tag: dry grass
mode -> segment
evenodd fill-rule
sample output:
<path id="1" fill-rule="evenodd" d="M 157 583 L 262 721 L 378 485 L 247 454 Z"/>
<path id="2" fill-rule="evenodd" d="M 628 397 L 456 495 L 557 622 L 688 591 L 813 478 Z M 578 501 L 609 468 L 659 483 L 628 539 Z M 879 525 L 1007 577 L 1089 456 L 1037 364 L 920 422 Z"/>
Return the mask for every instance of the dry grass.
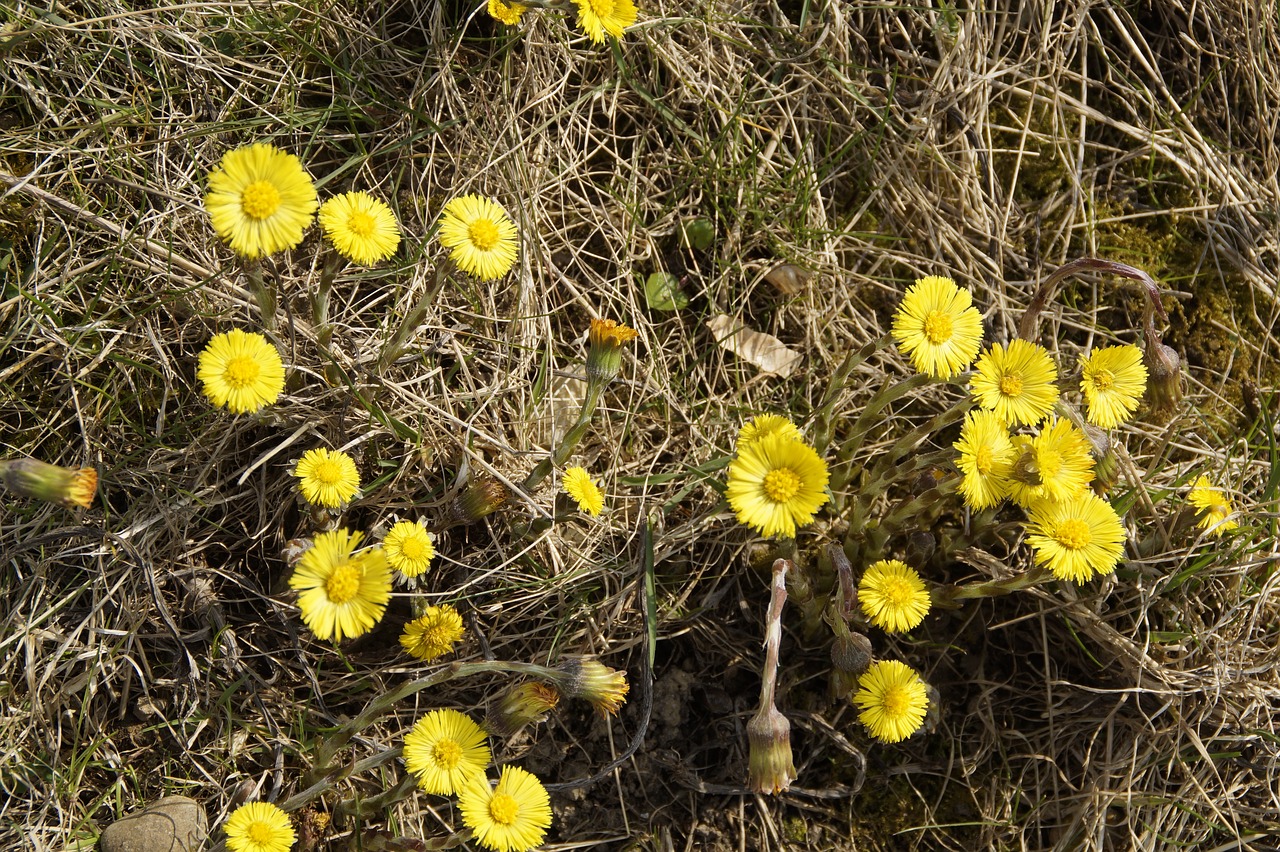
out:
<path id="1" fill-rule="evenodd" d="M 636 848 L 1099 849 L 1274 848 L 1278 840 L 1275 536 L 1274 413 L 1278 254 L 1280 51 L 1274 3 L 997 3 L 984 12 L 846 3 L 648 5 L 620 48 L 592 48 L 558 14 L 529 14 L 517 35 L 460 4 L 192 3 L 142 12 L 111 0 L 0 12 L 0 405 L 5 453 L 101 469 L 100 504 L 82 516 L 9 498 L 0 510 L 0 846 L 44 850 L 90 841 L 102 825 L 167 792 L 195 796 L 218 822 L 249 782 L 261 797 L 288 798 L 326 731 L 418 672 L 395 648 L 407 601 L 393 605 L 386 628 L 338 653 L 305 634 L 284 583 L 283 543 L 308 529 L 293 494 L 288 462 L 315 445 L 344 448 L 358 457 L 367 487 L 347 523 L 382 530 L 397 517 L 438 517 L 471 474 L 520 482 L 574 412 L 586 320 L 601 315 L 634 324 L 641 336 L 574 461 L 603 476 L 611 507 L 600 522 L 568 519 L 523 536 L 524 521 L 558 515 L 551 487 L 524 496 L 492 523 L 448 532 L 426 597 L 455 603 L 473 619 L 463 657 L 542 660 L 588 651 L 644 680 L 640 520 L 656 518 L 657 637 L 653 717 L 641 751 L 603 784 L 554 796 L 558 848 L 636 844 Z M 848 704 L 826 699 L 826 647 L 790 629 L 782 661 L 803 793 L 768 799 L 734 794 L 745 774 L 743 726 L 755 702 L 767 580 L 714 486 L 741 419 L 764 409 L 810 419 L 844 353 L 880 335 L 906 281 L 945 273 L 972 288 L 994 338 L 1008 338 L 1038 279 L 1084 253 L 1137 262 L 1175 291 L 1170 339 L 1188 364 L 1188 403 L 1171 423 L 1142 420 L 1123 432 L 1135 476 L 1120 487 L 1132 538 L 1117 578 L 1076 588 L 1060 584 L 933 618 L 908 641 L 876 638 L 878 652 L 916 665 L 942 698 L 934 731 L 895 748 L 869 743 Z M 228 416 L 207 406 L 194 384 L 195 355 L 216 330 L 257 324 L 239 267 L 210 231 L 200 203 L 204 177 L 228 147 L 262 138 L 299 154 L 326 193 L 363 188 L 391 201 L 408 237 L 391 265 L 342 275 L 335 293 L 335 356 L 349 382 L 329 387 L 304 298 L 317 273 L 317 238 L 268 264 L 292 313 L 278 339 L 293 376 L 287 398 L 261 418 Z M 514 212 L 525 242 L 518 268 L 496 288 L 451 280 L 436 297 L 407 357 L 383 372 L 374 368 L 382 342 L 429 288 L 440 248 L 428 235 L 444 201 L 464 191 L 495 195 Z M 638 699 L 613 721 L 574 708 L 500 754 L 560 783 L 591 774 L 624 749 L 644 711 Z M 1135 340 L 1141 304 L 1115 280 L 1068 287 L 1042 324 L 1042 339 L 1065 365 L 1095 342 Z M 715 344 L 704 321 L 722 311 L 804 353 L 804 369 L 788 381 L 765 377 Z M 418 795 L 331 833 L 314 848 L 357 848 L 368 830 L 440 838 L 458 821 L 443 800 Z M 1179 521 L 1186 483 L 1202 468 L 1229 485 L 1246 512 L 1238 537 L 1206 540 Z M 351 759 L 379 755 L 428 707 L 481 707 L 496 677 L 419 693 L 352 743 Z M 988 543 L 994 560 L 935 555 L 931 579 L 953 581 L 1026 566 L 1009 522 Z M 854 468 L 957 398 L 943 387 L 891 409 Z M 897 354 L 882 353 L 837 391 L 838 436 L 876 388 L 907 372 Z M 678 314 L 647 309 L 641 284 L 652 271 L 674 272 L 693 303 Z M 393 763 L 338 783 L 322 804 L 375 795 L 399 778 Z M 782 297 L 763 276 L 783 260 L 813 273 L 802 294 Z M 718 238 L 708 253 L 681 247 L 678 226 L 696 216 L 713 220 Z M 837 518 L 800 539 L 808 553 L 842 534 Z"/>

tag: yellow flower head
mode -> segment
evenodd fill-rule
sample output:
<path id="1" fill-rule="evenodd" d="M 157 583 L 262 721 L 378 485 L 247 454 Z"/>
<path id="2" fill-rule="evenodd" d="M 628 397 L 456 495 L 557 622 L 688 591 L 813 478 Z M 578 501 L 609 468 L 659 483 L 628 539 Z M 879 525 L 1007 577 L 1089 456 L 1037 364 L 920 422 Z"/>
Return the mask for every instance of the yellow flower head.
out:
<path id="1" fill-rule="evenodd" d="M 909 355 L 916 370 L 937 378 L 948 379 L 968 368 L 977 354 L 982 340 L 982 323 L 980 314 L 972 305 L 972 296 L 968 290 L 959 288 L 952 279 L 938 276 L 928 276 L 917 280 L 907 292 L 893 320 L 892 333 L 902 353 Z"/>
<path id="2" fill-rule="evenodd" d="M 794 537 L 797 527 L 810 523 L 815 513 L 828 500 L 825 490 L 829 476 L 826 464 L 812 447 L 784 434 L 771 434 L 739 448 L 736 456 L 729 466 L 726 496 L 740 522 L 757 530 L 761 535 Z"/>
<path id="3" fill-rule="evenodd" d="M 619 39 L 623 37 L 625 28 L 635 23 L 638 16 L 637 8 L 631 0 L 573 0 L 578 8 L 578 24 L 594 43 L 603 43 L 607 34 Z"/>
<path id="4" fill-rule="evenodd" d="M 1006 423 L 993 411 L 978 410 L 969 412 L 961 429 L 960 438 L 953 446 L 960 454 L 957 464 L 963 475 L 959 490 L 967 506 L 978 510 L 993 507 L 1009 495 L 1011 473 L 1016 454 Z"/>
<path id="5" fill-rule="evenodd" d="M 299 479 L 299 488 L 308 503 L 333 508 L 339 507 L 349 502 L 359 491 L 360 479 L 354 460 L 344 452 L 318 448 L 306 451 L 295 467 L 293 475 Z"/>
<path id="6" fill-rule="evenodd" d="M 484 782 L 484 771 L 492 759 L 484 730 L 468 716 L 450 708 L 430 711 L 418 721 L 404 739 L 403 755 L 407 769 L 418 777 L 418 785 L 424 792 L 440 795 L 449 795 L 461 791 L 473 778 Z"/>
<path id="7" fill-rule="evenodd" d="M 1048 414 L 1060 396 L 1056 385 L 1057 369 L 1045 348 L 1021 339 L 1014 339 L 1007 349 L 997 342 L 979 358 L 971 382 L 972 395 L 983 408 L 994 411 L 1008 424 L 1036 425 Z"/>
<path id="8" fill-rule="evenodd" d="M 395 216 L 386 204 L 364 192 L 347 192 L 329 199 L 320 206 L 318 218 L 325 236 L 340 254 L 353 262 L 366 266 L 371 266 L 392 256 L 400 243 L 400 231 Z"/>
<path id="9" fill-rule="evenodd" d="M 588 350 L 586 362 L 586 370 L 589 382 L 600 382 L 610 380 L 620 372 L 622 357 L 621 347 L 638 337 L 638 331 L 610 319 L 591 319 L 588 335 Z"/>
<path id="10" fill-rule="evenodd" d="M 541 844 L 553 819 L 547 791 L 535 776 L 519 767 L 504 766 L 496 787 L 491 788 L 488 779 L 481 775 L 470 780 L 458 793 L 458 805 L 464 824 L 472 830 L 478 843 L 495 852 L 524 852 Z"/>
<path id="11" fill-rule="evenodd" d="M 864 574 L 859 584 L 857 595 L 862 610 L 872 624 L 891 633 L 908 631 L 919 625 L 929 611 L 931 604 L 930 595 L 922 579 L 915 570 L 898 560 L 881 560 L 871 565 Z"/>
<path id="12" fill-rule="evenodd" d="M 487 9 L 491 17 L 508 26 L 514 26 L 518 24 L 520 18 L 527 9 L 524 5 L 514 2 L 508 3 L 503 0 L 488 0 Z"/>
<path id="13" fill-rule="evenodd" d="M 556 667 L 554 676 L 555 684 L 562 694 L 570 698 L 582 698 L 588 701 L 602 716 L 616 714 L 623 704 L 629 691 L 625 671 L 616 670 L 590 657 L 569 657 Z"/>
<path id="14" fill-rule="evenodd" d="M 254 412 L 277 400 L 284 388 L 285 374 L 279 351 L 260 334 L 235 329 L 214 336 L 199 357 L 197 374 L 204 387 L 204 393 L 214 405 L 227 408 L 235 414 Z"/>
<path id="15" fill-rule="evenodd" d="M 232 852 L 289 852 L 295 840 L 295 833 L 287 814 L 276 805 L 264 802 L 251 802 L 241 806 L 231 813 L 224 825 L 226 837 L 226 848 Z"/>
<path id="16" fill-rule="evenodd" d="M 887 743 L 897 743 L 907 738 L 922 726 L 928 706 L 926 685 L 915 671 L 900 661 L 877 661 L 859 679 L 859 689 L 852 701 L 860 708 L 859 718 L 874 738 Z"/>
<path id="17" fill-rule="evenodd" d="M 1027 539 L 1033 550 L 1037 564 L 1046 565 L 1058 579 L 1081 583 L 1090 580 L 1093 576 L 1112 572 L 1122 553 L 1125 537 L 1123 524 L 1110 503 L 1087 491 L 1079 496 L 1060 501 L 1043 501 L 1033 504 L 1028 511 Z"/>
<path id="18" fill-rule="evenodd" d="M 387 534 L 383 542 L 383 548 L 389 563 L 407 577 L 416 577 L 427 570 L 435 555 L 434 543 L 431 535 L 420 523 L 405 520 L 395 524 Z"/>
<path id="19" fill-rule="evenodd" d="M 564 474 L 562 484 L 563 489 L 577 504 L 581 510 L 597 517 L 604 507 L 604 498 L 602 492 L 584 468 L 578 467 L 569 467 Z"/>
<path id="20" fill-rule="evenodd" d="M 311 181 L 297 157 L 281 151 L 267 143 L 257 143 L 226 152 L 216 169 L 209 175 L 209 190 L 203 199 L 215 231 L 237 253 L 248 258 L 258 258 L 294 247 L 300 242 L 317 206 L 317 195 Z"/>
<path id="21" fill-rule="evenodd" d="M 451 651 L 464 634 L 463 620 L 461 616 L 451 605 L 429 606 L 421 617 L 406 624 L 399 642 L 406 652 L 418 659 L 429 662 Z"/>
<path id="22" fill-rule="evenodd" d="M 1090 423 L 1103 428 L 1115 428 L 1130 418 L 1136 410 L 1146 390 L 1147 371 L 1141 350 L 1131 344 L 1095 350 L 1088 358 L 1081 356 L 1081 390 L 1087 402 L 1087 418 Z"/>
<path id="23" fill-rule="evenodd" d="M 476 195 L 466 195 L 452 200 L 445 205 L 439 228 L 439 238 L 442 245 L 452 250 L 451 257 L 460 269 L 484 281 L 497 279 L 509 271 L 517 258 L 518 244 L 517 230 L 504 208 L 495 201 Z"/>
<path id="24" fill-rule="evenodd" d="M 1200 475 L 1194 483 L 1188 498 L 1191 503 L 1202 515 L 1197 525 L 1220 537 L 1225 532 L 1237 529 L 1239 525 L 1237 521 L 1230 518 L 1235 510 L 1231 500 L 1224 491 L 1214 486 L 1206 476 Z"/>
<path id="25" fill-rule="evenodd" d="M 318 639 L 336 641 L 357 637 L 373 628 L 382 617 L 391 594 L 391 574 L 381 547 L 352 553 L 362 537 L 361 533 L 340 529 L 316 534 L 313 546 L 303 554 L 289 582 L 290 587 L 299 592 L 298 602 L 304 622 Z"/>
<path id="26" fill-rule="evenodd" d="M 796 440 L 802 440 L 801 434 L 792 421 L 785 417 L 773 414 L 760 414 L 746 422 L 740 429 L 737 440 L 737 447 L 741 447 L 754 442 L 769 434 L 782 434 Z"/>
<path id="27" fill-rule="evenodd" d="M 1094 478 L 1095 460 L 1090 451 L 1091 445 L 1087 437 L 1068 420 L 1055 418 L 1044 425 L 1036 437 L 1017 436 L 1013 438 L 1016 456 L 1010 476 L 1010 498 L 1024 508 L 1042 500 L 1058 501 L 1067 499 L 1083 494 Z"/>
<path id="28" fill-rule="evenodd" d="M 68 507 L 90 508 L 95 495 L 98 481 L 97 471 L 93 468 L 66 468 L 29 458 L 0 460 L 0 485 L 15 493 Z"/>

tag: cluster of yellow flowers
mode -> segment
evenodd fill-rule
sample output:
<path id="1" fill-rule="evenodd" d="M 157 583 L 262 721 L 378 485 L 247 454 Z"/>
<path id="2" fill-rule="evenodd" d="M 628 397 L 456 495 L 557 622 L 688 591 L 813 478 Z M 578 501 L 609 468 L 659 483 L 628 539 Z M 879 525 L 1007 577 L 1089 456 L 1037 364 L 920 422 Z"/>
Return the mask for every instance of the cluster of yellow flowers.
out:
<path id="1" fill-rule="evenodd" d="M 594 43 L 603 43 L 608 35 L 618 40 L 623 37 L 625 29 L 637 21 L 638 11 L 632 0 L 572 0 L 577 12 L 577 23 Z M 487 0 L 487 11 L 491 17 L 507 26 L 514 26 L 518 24 L 522 16 L 533 4 L 502 0 Z"/>

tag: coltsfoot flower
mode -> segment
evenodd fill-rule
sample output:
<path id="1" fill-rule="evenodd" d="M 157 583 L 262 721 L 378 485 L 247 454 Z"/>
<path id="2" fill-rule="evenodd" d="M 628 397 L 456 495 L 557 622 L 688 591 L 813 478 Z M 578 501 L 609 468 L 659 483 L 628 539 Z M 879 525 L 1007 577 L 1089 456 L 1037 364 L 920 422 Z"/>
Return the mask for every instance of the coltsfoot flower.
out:
<path id="1" fill-rule="evenodd" d="M 958 287 L 952 279 L 939 276 L 928 276 L 917 280 L 907 292 L 893 320 L 892 332 L 901 352 L 909 356 L 916 370 L 937 378 L 948 379 L 967 369 L 977 355 L 982 340 L 982 323 L 980 314 L 972 305 L 972 297 L 969 291 Z"/>
<path id="2" fill-rule="evenodd" d="M 383 548 L 390 565 L 407 577 L 417 577 L 428 569 L 435 555 L 434 541 L 427 529 L 417 522 L 405 520 L 397 523 L 389 530 L 383 542 Z"/>
<path id="3" fill-rule="evenodd" d="M 1143 362 L 1143 352 L 1135 346 L 1125 345 L 1097 349 L 1088 357 L 1081 356 L 1081 389 L 1087 404 L 1087 418 L 1089 423 L 1107 429 L 1115 428 L 1129 419 L 1135 412 L 1146 390 L 1147 370 Z"/>
<path id="4" fill-rule="evenodd" d="M 774 434 L 781 434 L 796 440 L 803 440 L 799 430 L 791 420 L 783 416 L 774 414 L 761 414 L 752 418 L 741 426 L 737 440 L 737 447 L 741 448 L 745 445 L 755 442 L 767 435 Z"/>
<path id="5" fill-rule="evenodd" d="M 621 347 L 635 339 L 639 335 L 636 330 L 613 320 L 595 318 L 590 321 L 588 336 L 588 350 L 586 362 L 586 370 L 589 382 L 606 382 L 617 376 L 621 368 L 622 356 Z"/>
<path id="6" fill-rule="evenodd" d="M 462 638 L 464 630 L 462 617 L 453 606 L 447 605 L 428 606 L 421 617 L 407 623 L 400 638 L 400 643 L 406 652 L 418 659 L 429 662 L 451 651 L 456 643 Z"/>
<path id="7" fill-rule="evenodd" d="M 602 715 L 616 714 L 624 702 L 629 690 L 625 671 L 615 670 L 592 658 L 570 657 L 556 667 L 555 683 L 560 692 L 568 698 L 581 698 L 587 700 Z"/>
<path id="8" fill-rule="evenodd" d="M 1198 525 L 1217 536 L 1238 528 L 1238 522 L 1231 518 L 1235 510 L 1231 500 L 1223 490 L 1213 486 L 1209 478 L 1201 474 L 1196 480 L 1188 497 L 1189 501 L 1201 514 Z"/>
<path id="9" fill-rule="evenodd" d="M 295 840 L 295 833 L 288 815 L 276 805 L 265 802 L 251 802 L 241 806 L 231 813 L 224 825 L 227 849 L 233 852 L 289 852 Z"/>
<path id="10" fill-rule="evenodd" d="M 252 260 L 297 246 L 317 207 L 317 194 L 309 177 L 296 156 L 281 151 L 267 143 L 257 143 L 228 151 L 209 177 L 209 189 L 204 199 L 214 230 L 237 253 Z"/>
<path id="11" fill-rule="evenodd" d="M 317 638 L 337 642 L 345 638 L 355 638 L 372 629 L 382 617 L 391 594 L 391 574 L 381 547 L 377 547 L 354 553 L 363 534 L 340 529 L 316 534 L 313 546 L 303 554 L 289 582 L 290 587 L 299 592 L 298 603 L 304 622 Z"/>
<path id="12" fill-rule="evenodd" d="M 431 711 L 423 716 L 405 736 L 403 751 L 406 768 L 418 778 L 418 785 L 425 793 L 447 795 L 459 792 L 473 779 L 484 781 L 484 770 L 491 761 L 491 753 L 484 730 L 468 716 L 450 708 Z"/>
<path id="13" fill-rule="evenodd" d="M 507 273 L 516 261 L 518 249 L 518 237 L 516 227 L 503 207 L 495 201 L 478 195 L 467 195 L 451 200 L 445 206 L 439 229 L 439 238 L 442 245 L 451 250 L 451 257 L 460 269 L 483 281 L 494 280 Z"/>
<path id="14" fill-rule="evenodd" d="M 1123 524 L 1110 503 L 1087 491 L 1081 495 L 1061 501 L 1044 500 L 1033 504 L 1028 511 L 1027 540 L 1034 552 L 1037 563 L 1048 567 L 1058 579 L 1082 583 L 1097 575 L 1111 573 L 1122 554 L 1125 535 Z"/>
<path id="15" fill-rule="evenodd" d="M 1094 478 L 1095 459 L 1090 452 L 1091 444 L 1088 438 L 1068 420 L 1055 418 L 1043 426 L 1039 434 L 1033 438 L 1017 435 L 1013 440 L 1017 453 L 1010 478 L 1010 495 L 1014 502 L 1025 508 L 1044 500 L 1059 501 L 1077 496 L 1085 491 Z"/>
<path id="16" fill-rule="evenodd" d="M 604 495 L 585 469 L 580 467 L 571 467 L 565 470 L 562 482 L 563 489 L 577 504 L 581 510 L 597 517 L 602 511 L 604 504 Z"/>
<path id="17" fill-rule="evenodd" d="M 923 725 L 928 706 L 926 685 L 916 672 L 901 661 L 877 661 L 859 678 L 859 690 L 852 700 L 860 709 L 859 718 L 874 738 L 886 743 L 895 743 L 906 739 Z"/>
<path id="18" fill-rule="evenodd" d="M 994 411 L 1007 424 L 1036 425 L 1047 415 L 1059 398 L 1059 391 L 1056 384 L 1057 368 L 1046 350 L 1041 346 L 1016 338 L 1006 348 L 997 342 L 978 359 L 970 385 L 973 397 L 983 408 Z"/>
<path id="19" fill-rule="evenodd" d="M 594 43 L 603 43 L 606 39 L 606 35 L 619 39 L 623 37 L 625 29 L 637 21 L 638 11 L 632 0 L 573 0 L 578 9 L 578 24 Z"/>
<path id="20" fill-rule="evenodd" d="M 516 2 L 507 3 L 502 0 L 488 0 L 487 11 L 491 17 L 508 26 L 514 26 L 518 24 L 521 17 L 528 7 Z"/>
<path id="21" fill-rule="evenodd" d="M 93 468 L 67 468 L 28 458 L 0 460 L 0 484 L 13 493 L 69 507 L 90 508 L 95 495 L 98 481 L 97 471 Z"/>
<path id="22" fill-rule="evenodd" d="M 333 508 L 343 506 L 359 493 L 360 481 L 359 473 L 352 457 L 342 451 L 332 451 L 325 448 L 316 448 L 305 452 L 294 468 L 293 474 L 299 481 L 299 489 L 309 504 Z"/>
<path id="23" fill-rule="evenodd" d="M 559 703 L 561 693 L 554 687 L 535 680 L 515 685 L 508 689 L 499 700 L 491 705 L 486 717 L 485 727 L 494 736 L 510 737 L 527 725 L 540 723 L 546 720 L 547 716 Z"/>
<path id="24" fill-rule="evenodd" d="M 479 844 L 496 852 L 524 852 L 541 844 L 553 819 L 547 790 L 534 775 L 518 767 L 504 766 L 496 787 L 491 788 L 488 779 L 482 775 L 472 778 L 458 793 L 458 805 L 464 824 L 472 830 Z"/>
<path id="25" fill-rule="evenodd" d="M 961 429 L 960 438 L 953 446 L 960 454 L 957 465 L 963 475 L 959 490 L 965 502 L 970 508 L 979 510 L 993 507 L 1008 496 L 1010 491 L 1010 478 L 1016 454 L 1007 425 L 995 412 L 982 410 L 969 412 Z"/>
<path id="26" fill-rule="evenodd" d="M 318 219 L 325 236 L 338 252 L 349 260 L 364 266 L 371 266 L 392 256 L 400 243 L 400 230 L 394 214 L 385 203 L 364 192 L 357 191 L 344 193 L 329 199 L 320 206 Z"/>
<path id="27" fill-rule="evenodd" d="M 828 499 L 825 489 L 830 476 L 826 464 L 812 447 L 787 435 L 774 433 L 739 448 L 729 467 L 726 496 L 740 522 L 757 530 L 761 535 L 795 537 L 797 527 L 811 523 L 815 513 Z"/>
<path id="28" fill-rule="evenodd" d="M 889 632 L 906 632 L 919 625 L 930 610 L 931 603 L 930 594 L 918 573 L 912 568 L 897 560 L 881 560 L 868 567 L 859 584 L 857 596 L 860 607 L 872 624 Z"/>
<path id="29" fill-rule="evenodd" d="M 203 385 L 205 395 L 215 406 L 224 407 L 236 414 L 255 412 L 276 401 L 284 390 L 285 374 L 279 352 L 263 335 L 234 329 L 214 336 L 199 356 L 197 375 Z"/>

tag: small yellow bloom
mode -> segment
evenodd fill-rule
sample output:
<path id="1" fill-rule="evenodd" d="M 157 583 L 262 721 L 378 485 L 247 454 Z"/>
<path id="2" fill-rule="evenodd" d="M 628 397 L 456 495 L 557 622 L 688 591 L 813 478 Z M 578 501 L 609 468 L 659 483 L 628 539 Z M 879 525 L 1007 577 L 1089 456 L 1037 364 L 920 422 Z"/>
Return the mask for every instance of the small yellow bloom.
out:
<path id="1" fill-rule="evenodd" d="M 597 517 L 603 509 L 604 499 L 602 492 L 584 468 L 578 467 L 570 467 L 565 471 L 562 483 L 563 490 L 575 501 L 581 510 Z"/>
<path id="2" fill-rule="evenodd" d="M 403 755 L 407 769 L 418 777 L 418 785 L 424 792 L 440 795 L 449 795 L 461 791 L 468 782 L 474 779 L 484 780 L 484 770 L 491 761 L 491 753 L 484 730 L 468 716 L 450 708 L 427 712 L 404 738 Z"/>
<path id="3" fill-rule="evenodd" d="M 235 329 L 214 336 L 199 357 L 197 374 L 204 387 L 204 393 L 215 406 L 225 407 L 235 414 L 254 412 L 277 400 L 284 388 L 285 374 L 279 352 L 263 335 Z"/>
<path id="4" fill-rule="evenodd" d="M 930 610 L 931 604 L 930 594 L 918 573 L 904 563 L 897 560 L 881 560 L 868 567 L 859 584 L 857 595 L 862 610 L 872 624 L 891 633 L 908 631 L 919 625 Z"/>
<path id="5" fill-rule="evenodd" d="M 638 11 L 632 0 L 573 0 L 578 8 L 578 24 L 594 43 L 604 43 L 607 34 L 619 39 L 623 37 L 625 28 L 635 23 L 638 16 Z"/>
<path id="6" fill-rule="evenodd" d="M 503 0 L 488 0 L 487 6 L 488 12 L 491 17 L 508 26 L 513 26 L 517 25 L 523 13 L 527 10 L 526 6 L 516 2 L 508 3 Z"/>
<path id="7" fill-rule="evenodd" d="M 325 235 L 339 253 L 348 259 L 364 266 L 371 266 L 392 256 L 400 243 L 399 226 L 393 213 L 386 204 L 364 192 L 347 192 L 329 199 L 319 208 L 318 219 Z"/>
<path id="8" fill-rule="evenodd" d="M 625 671 L 616 670 L 592 658 L 570 657 L 556 667 L 556 685 L 562 694 L 569 698 L 584 698 L 602 715 L 616 714 L 624 702 L 629 690 Z"/>
<path id="9" fill-rule="evenodd" d="M 299 488 L 308 503 L 333 508 L 339 507 L 349 502 L 359 492 L 360 478 L 354 460 L 344 452 L 318 448 L 306 451 L 296 465 L 293 474 L 299 481 Z"/>
<path id="10" fill-rule="evenodd" d="M 860 709 L 859 718 L 874 738 L 886 743 L 897 743 L 907 738 L 922 726 L 928 707 L 927 689 L 925 684 L 914 670 L 900 661 L 877 661 L 859 678 L 859 690 L 852 700 Z"/>
<path id="11" fill-rule="evenodd" d="M 982 321 L 977 309 L 972 306 L 972 296 L 968 290 L 959 288 L 952 279 L 938 276 L 928 276 L 917 280 L 907 292 L 893 320 L 892 333 L 902 353 L 909 355 L 916 370 L 937 378 L 948 379 L 967 369 L 977 354 L 982 340 Z"/>
<path id="12" fill-rule="evenodd" d="M 0 485 L 17 494 L 58 504 L 68 508 L 74 507 L 89 508 L 96 493 L 98 474 L 95 468 L 67 468 L 28 458 L 0 460 Z"/>
<path id="13" fill-rule="evenodd" d="M 1055 418 L 1042 427 L 1040 434 L 1033 438 L 1018 436 L 1013 438 L 1016 454 L 1010 478 L 1010 498 L 1024 509 L 1044 500 L 1061 501 L 1083 494 L 1094 478 L 1095 460 L 1090 452 L 1091 444 L 1088 438 L 1068 420 Z"/>
<path id="14" fill-rule="evenodd" d="M 276 805 L 264 802 L 250 802 L 239 807 L 229 816 L 224 826 L 226 837 L 226 848 L 232 852 L 289 852 L 295 840 L 295 833 L 287 814 Z"/>
<path id="15" fill-rule="evenodd" d="M 1114 428 L 1131 418 L 1146 390 L 1147 369 L 1143 362 L 1143 352 L 1135 346 L 1125 345 L 1097 349 L 1087 358 L 1081 357 L 1081 390 L 1087 402 L 1087 418 L 1090 423 L 1103 428 Z"/>
<path id="16" fill-rule="evenodd" d="M 503 207 L 493 200 L 476 195 L 467 195 L 451 200 L 445 206 L 439 229 L 439 238 L 442 245 L 452 250 L 450 255 L 459 268 L 483 281 L 495 280 L 509 271 L 517 258 L 519 242 L 516 227 Z"/>
<path id="17" fill-rule="evenodd" d="M 1034 552 L 1037 564 L 1047 565 L 1057 578 L 1080 583 L 1088 581 L 1095 575 L 1111 573 L 1122 554 L 1125 535 L 1123 524 L 1110 503 L 1087 491 L 1079 496 L 1060 501 L 1043 501 L 1033 504 L 1028 511 L 1027 540 Z"/>
<path id="18" fill-rule="evenodd" d="M 591 320 L 588 335 L 588 350 L 586 364 L 586 370 L 590 383 L 610 380 L 620 372 L 622 358 L 621 347 L 635 339 L 639 335 L 636 330 L 612 320 L 596 318 Z"/>
<path id="19" fill-rule="evenodd" d="M 429 662 L 451 651 L 456 643 L 462 638 L 464 631 L 462 616 L 450 605 L 429 606 L 421 617 L 406 624 L 399 642 L 406 652 L 418 659 Z"/>
<path id="20" fill-rule="evenodd" d="M 547 792 L 540 781 L 532 774 L 516 766 L 504 766 L 496 787 L 491 788 L 488 779 L 481 775 L 473 778 L 459 791 L 458 804 L 464 824 L 472 830 L 478 843 L 495 852 L 525 852 L 541 844 L 552 821 L 552 813 Z"/>
<path id="21" fill-rule="evenodd" d="M 1041 346 L 1016 338 L 1007 349 L 997 342 L 979 358 L 971 382 L 972 396 L 983 408 L 994 411 L 1008 424 L 1036 425 L 1047 415 L 1059 398 L 1059 391 L 1056 385 L 1057 369 L 1047 351 Z"/>
<path id="22" fill-rule="evenodd" d="M 228 151 L 209 177 L 209 190 L 204 199 L 215 232 L 239 254 L 251 259 L 268 255 L 297 246 L 317 207 L 317 194 L 311 181 L 297 157 L 279 150 L 269 144 L 258 143 Z"/>
<path id="23" fill-rule="evenodd" d="M 812 522 L 815 513 L 828 499 L 825 490 L 829 476 L 826 464 L 813 448 L 784 434 L 773 434 L 738 448 L 737 455 L 729 467 L 726 496 L 740 522 L 756 529 L 761 535 L 794 537 L 797 527 Z"/>
<path id="24" fill-rule="evenodd" d="M 383 547 L 389 563 L 407 577 L 416 577 L 427 570 L 436 554 L 431 534 L 419 523 L 407 520 L 396 523 L 387 534 L 383 542 Z"/>
<path id="25" fill-rule="evenodd" d="M 957 464 L 963 475 L 959 490 L 967 506 L 979 510 L 992 507 L 1009 495 L 1011 474 L 1016 454 L 1006 423 L 994 412 L 980 410 L 969 412 L 961 429 L 960 438 L 953 446 L 960 454 Z"/>
<path id="26" fill-rule="evenodd" d="M 1188 497 L 1189 501 L 1202 515 L 1197 525 L 1208 530 L 1214 535 L 1219 536 L 1226 532 L 1237 529 L 1239 525 L 1237 521 L 1231 518 L 1235 510 L 1231 500 L 1224 491 L 1214 486 L 1206 476 L 1200 475 L 1196 480 Z"/>
<path id="27" fill-rule="evenodd" d="M 372 629 L 382 617 L 391 594 L 391 574 L 382 550 L 378 547 L 353 553 L 363 534 L 341 529 L 317 534 L 312 547 L 303 554 L 289 582 L 290 587 L 299 592 L 298 603 L 304 622 L 317 638 L 337 642 L 345 638 L 355 638 Z"/>
<path id="28" fill-rule="evenodd" d="M 799 430 L 791 420 L 783 416 L 772 414 L 761 414 L 744 423 L 739 432 L 736 445 L 740 447 L 754 442 L 769 434 L 782 434 L 797 440 L 802 440 Z"/>

